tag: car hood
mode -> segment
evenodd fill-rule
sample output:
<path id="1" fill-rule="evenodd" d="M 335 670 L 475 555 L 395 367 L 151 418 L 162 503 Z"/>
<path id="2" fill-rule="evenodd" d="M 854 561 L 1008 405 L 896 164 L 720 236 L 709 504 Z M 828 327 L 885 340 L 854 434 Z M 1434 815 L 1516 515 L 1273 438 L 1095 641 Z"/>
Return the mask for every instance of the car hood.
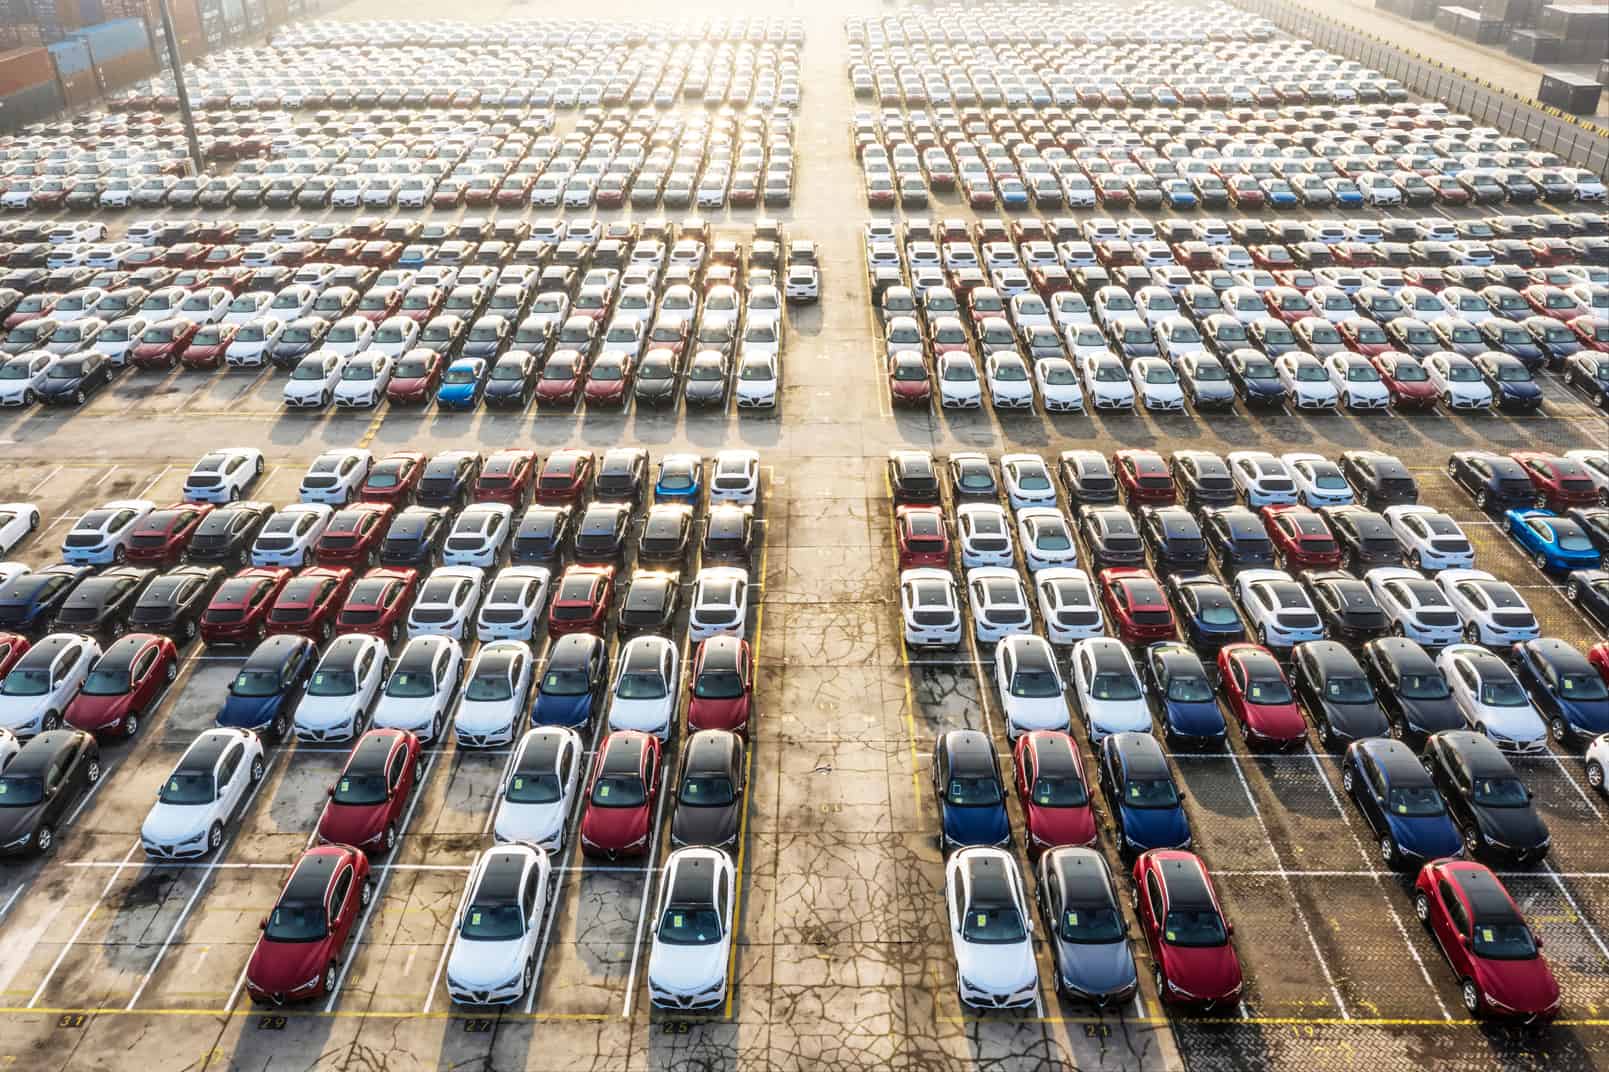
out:
<path id="1" fill-rule="evenodd" d="M 1170 702 L 1166 704 L 1167 721 L 1175 733 L 1187 736 L 1217 736 L 1225 732 L 1225 722 L 1216 702 Z"/>
<path id="2" fill-rule="evenodd" d="M 384 697 L 376 707 L 372 721 L 373 727 L 386 728 L 413 729 L 428 725 L 437 710 L 436 697 L 410 698 Z"/>
<path id="3" fill-rule="evenodd" d="M 33 806 L 0 808 L 0 847 L 4 847 L 17 840 L 31 836 L 37 825 L 44 807 L 43 803 Z"/>
<path id="4" fill-rule="evenodd" d="M 1460 710 L 1452 699 L 1422 700 L 1398 698 L 1406 723 L 1415 731 L 1427 734 L 1445 730 L 1466 728 L 1466 723 Z"/>
<path id="5" fill-rule="evenodd" d="M 141 827 L 141 836 L 147 842 L 164 845 L 178 844 L 203 832 L 212 809 L 205 806 L 173 805 L 158 801 L 151 809 Z"/>
<path id="6" fill-rule="evenodd" d="M 699 844 L 721 847 L 736 839 L 738 830 L 739 806 L 735 803 L 727 806 L 697 807 L 682 804 L 677 806 L 674 812 L 671 832 L 673 840 L 684 844 Z"/>
<path id="7" fill-rule="evenodd" d="M 701 728 L 714 728 L 731 729 L 746 722 L 749 712 L 749 700 L 746 695 L 731 699 L 709 699 L 695 698 L 690 701 L 689 712 L 689 721 Z"/>
<path id="8" fill-rule="evenodd" d="M 964 942 L 958 943 L 958 968 L 961 975 L 974 986 L 998 994 L 1015 992 L 1035 982 L 1037 978 L 1037 966 L 1031 942 L 1024 941 L 1010 944 L 974 946 Z"/>
<path id="9" fill-rule="evenodd" d="M 47 695 L 38 697 L 0 697 L 0 725 L 9 728 L 25 727 L 30 725 L 49 709 L 53 697 Z"/>
<path id="10" fill-rule="evenodd" d="M 686 388 L 686 393 L 689 398 L 711 398 L 718 397 L 724 393 L 725 386 L 723 381 L 688 381 Z"/>
<path id="11" fill-rule="evenodd" d="M 123 718 L 130 710 L 134 697 L 132 692 L 113 696 L 90 696 L 80 693 L 69 705 L 64 717 L 69 724 L 91 732 L 111 726 Z"/>
<path id="12" fill-rule="evenodd" d="M 1388 736 L 1389 725 L 1379 705 L 1375 702 L 1363 703 L 1338 703 L 1325 701 L 1323 705 L 1325 715 L 1331 725 L 1340 735 L 1351 738 L 1378 737 Z"/>
<path id="13" fill-rule="evenodd" d="M 1481 833 L 1487 840 L 1505 846 L 1522 849 L 1536 847 L 1549 837 L 1546 824 L 1532 807 L 1497 808 L 1475 806 L 1472 810 Z"/>
<path id="14" fill-rule="evenodd" d="M 506 802 L 500 803 L 496 818 L 494 830 L 498 840 L 511 842 L 525 840 L 539 843 L 556 839 L 563 827 L 568 811 L 568 804 L 564 801 L 547 804 L 519 804 Z"/>
<path id="15" fill-rule="evenodd" d="M 1165 970 L 1169 980 L 1198 998 L 1209 999 L 1227 995 L 1240 986 L 1242 979 L 1241 967 L 1233 947 L 1229 945 L 1210 947 L 1183 947 L 1163 942 L 1159 947 Z"/>
<path id="16" fill-rule="evenodd" d="M 1451 818 L 1446 814 L 1416 817 L 1398 815 L 1381 807 L 1392 837 L 1398 844 L 1428 860 L 1460 855 L 1462 848 L 1462 838 Z"/>
<path id="17" fill-rule="evenodd" d="M 611 727 L 617 729 L 634 729 L 646 732 L 658 730 L 674 718 L 676 698 L 673 692 L 667 698 L 652 700 L 622 700 L 616 697 L 609 706 L 609 722 Z"/>
<path id="18" fill-rule="evenodd" d="M 468 940 L 458 936 L 455 940 L 446 969 L 448 980 L 467 989 L 492 989 L 505 985 L 520 976 L 524 966 L 523 943 L 517 940 L 505 941 Z"/>
<path id="19" fill-rule="evenodd" d="M 272 722 L 278 713 L 283 696 L 277 695 L 265 697 L 242 697 L 231 694 L 227 698 L 217 717 L 217 724 L 222 727 L 245 728 L 255 728 Z"/>
<path id="20" fill-rule="evenodd" d="M 966 806 L 942 805 L 944 832 L 950 841 L 965 845 L 994 845 L 1005 841 L 1011 834 L 1005 806 Z"/>
<path id="21" fill-rule="evenodd" d="M 1186 844 L 1191 836 L 1187 817 L 1182 806 L 1167 808 L 1135 808 L 1124 805 L 1121 809 L 1122 828 L 1125 836 L 1133 842 L 1145 848 L 1174 848 Z"/>
<path id="22" fill-rule="evenodd" d="M 1093 997 L 1124 991 L 1136 983 L 1137 975 L 1132 950 L 1128 941 L 1092 944 L 1066 942 L 1056 937 L 1063 982 L 1070 988 Z"/>
<path id="23" fill-rule="evenodd" d="M 1609 700 L 1583 701 L 1569 701 L 1557 700 L 1560 712 L 1573 727 L 1586 734 L 1595 735 L 1609 731 Z"/>
<path id="24" fill-rule="evenodd" d="M 681 995 L 695 994 L 712 986 L 724 979 L 728 960 L 726 943 L 717 943 L 708 945 L 663 945 L 657 941 L 652 944 L 648 968 L 648 977 L 654 986 Z"/>
<path id="25" fill-rule="evenodd" d="M 1231 399 L 1235 398 L 1235 391 L 1232 385 L 1228 381 L 1220 380 L 1212 380 L 1206 381 L 1196 380 L 1191 382 L 1197 397 L 1204 400 Z"/>
<path id="26" fill-rule="evenodd" d="M 299 725 L 315 729 L 327 729 L 344 723 L 353 717 L 361 708 L 361 696 L 341 697 L 322 697 L 304 696 L 298 705 L 294 721 Z"/>
<path id="27" fill-rule="evenodd" d="M 1478 957 L 1471 957 L 1477 983 L 1486 994 L 1508 1008 L 1523 1013 L 1540 1013 L 1550 1009 L 1558 1002 L 1560 994 L 1558 985 L 1545 959 L 1540 956 L 1525 960 L 1487 961 Z"/>
<path id="28" fill-rule="evenodd" d="M 628 845 L 646 836 L 650 811 L 647 805 L 629 808 L 615 808 L 599 807 L 588 805 L 584 814 L 580 830 L 581 835 L 592 843 L 607 848 L 616 848 Z"/>
<path id="29" fill-rule="evenodd" d="M 1146 702 L 1142 699 L 1135 701 L 1087 701 L 1086 708 L 1091 726 L 1103 735 L 1119 732 L 1131 732 L 1149 733 L 1151 729 L 1151 715 Z"/>
<path id="30" fill-rule="evenodd" d="M 464 701 L 460 702 L 453 722 L 457 728 L 473 734 L 485 734 L 508 726 L 516 713 L 515 707 L 509 702 Z"/>
<path id="31" fill-rule="evenodd" d="M 37 388 L 37 392 L 42 395 L 52 396 L 68 394 L 80 387 L 84 378 L 76 377 L 71 379 L 52 378 L 47 380 Z"/>
<path id="32" fill-rule="evenodd" d="M 388 803 L 373 805 L 342 805 L 332 801 L 326 803 L 320 818 L 317 829 L 319 836 L 328 842 L 362 848 L 367 842 L 383 832 L 389 813 Z"/>
<path id="33" fill-rule="evenodd" d="M 573 727 L 587 724 L 591 718 L 592 693 L 573 696 L 564 696 L 539 693 L 533 706 L 531 717 L 532 725 L 556 725 Z"/>
<path id="34" fill-rule="evenodd" d="M 323 940 L 304 942 L 272 942 L 265 937 L 259 939 L 247 967 L 247 980 L 258 988 L 271 993 L 285 993 L 319 975 L 324 969 L 329 952 Z"/>
<path id="35" fill-rule="evenodd" d="M 1054 845 L 1088 845 L 1094 842 L 1097 835 L 1093 811 L 1090 806 L 1072 807 L 1047 807 L 1030 803 L 1026 806 L 1028 830 L 1042 842 Z"/>
<path id="36" fill-rule="evenodd" d="M 1012 723 L 1033 729 L 1063 729 L 1069 724 L 1069 714 L 1066 702 L 1059 696 L 1044 698 L 1030 698 L 1010 697 L 1009 713 Z"/>
<path id="37" fill-rule="evenodd" d="M 1532 707 L 1501 708 L 1487 707 L 1478 708 L 1477 720 L 1482 721 L 1493 731 L 1514 740 L 1525 741 L 1541 738 L 1545 732 L 1545 727 L 1538 713 Z"/>

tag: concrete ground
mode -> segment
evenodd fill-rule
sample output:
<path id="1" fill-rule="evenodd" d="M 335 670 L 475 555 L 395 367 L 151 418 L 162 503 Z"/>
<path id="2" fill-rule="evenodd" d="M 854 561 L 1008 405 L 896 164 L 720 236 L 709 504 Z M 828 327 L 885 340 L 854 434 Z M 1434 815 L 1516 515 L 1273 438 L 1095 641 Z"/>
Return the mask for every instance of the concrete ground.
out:
<path id="1" fill-rule="evenodd" d="M 785 395 L 776 417 L 606 414 L 281 413 L 273 374 L 135 373 L 78 413 L 0 413 L 0 500 L 34 499 L 46 521 L 19 557 L 48 563 L 73 517 L 102 500 L 135 495 L 171 501 L 194 458 L 217 444 L 255 444 L 270 457 L 258 498 L 291 502 L 301 469 L 323 447 L 360 444 L 373 450 L 642 445 L 654 452 L 754 447 L 765 459 L 763 585 L 747 634 L 758 649 L 758 710 L 745 831 L 733 998 L 716 1016 L 678 1019 L 649 1009 L 642 928 L 652 869 L 564 861 L 537 990 L 529 1002 L 499 1011 L 453 1008 L 438 978 L 464 868 L 484 846 L 501 756 L 435 749 L 417 802 L 334 998 L 305 1009 L 257 1011 L 240 994 L 240 977 L 260 919 L 310 832 L 341 753 L 297 746 L 277 750 L 268 777 L 216 861 L 197 867 L 147 866 L 135 840 L 149 801 L 184 744 L 210 723 L 239 659 L 188 650 L 182 675 L 133 743 L 106 745 L 107 775 L 48 861 L 0 864 L 0 1068 L 300 1069 L 765 1070 L 1356 1069 L 1594 1068 L 1609 1065 L 1609 850 L 1601 837 L 1606 805 L 1583 788 L 1581 758 L 1563 753 L 1523 764 L 1555 839 L 1549 864 L 1504 879 L 1543 936 L 1566 995 L 1563 1022 L 1541 1031 L 1483 1026 L 1464 1018 L 1446 964 L 1413 919 L 1401 878 L 1381 871 L 1355 809 L 1342 798 L 1336 761 L 1317 748 L 1283 757 L 1250 756 L 1236 732 L 1226 753 L 1175 758 L 1193 827 L 1233 920 L 1249 984 L 1243 1007 L 1221 1020 L 1167 1014 L 1147 981 L 1136 1005 L 1100 1016 L 1057 999 L 1041 943 L 1041 996 L 1029 1014 L 978 1016 L 957 1005 L 927 767 L 934 734 L 960 726 L 989 729 L 1003 745 L 998 699 L 972 645 L 947 658 L 914 657 L 901 645 L 884 456 L 892 448 L 1058 451 L 1075 447 L 1391 449 L 1416 468 L 1426 497 L 1467 523 L 1482 565 L 1521 586 L 1549 632 L 1584 645 L 1600 637 L 1439 472 L 1449 451 L 1466 447 L 1605 446 L 1605 420 L 1552 379 L 1540 416 L 1091 416 L 889 413 L 858 237 L 866 212 L 845 132 L 853 103 L 844 74 L 843 4 L 779 7 L 807 21 L 797 201 L 783 216 L 792 234 L 816 238 L 825 257 L 822 304 L 793 312 L 784 358 Z M 358 1 L 342 17 L 426 15 L 426 7 Z M 462 17 L 540 13 L 501 5 L 463 5 Z M 935 202 L 931 216 L 968 215 L 955 198 Z M 720 214 L 717 229 L 739 229 L 753 214 Z M 1102 844 L 1112 845 L 1110 814 L 1101 803 Z"/>

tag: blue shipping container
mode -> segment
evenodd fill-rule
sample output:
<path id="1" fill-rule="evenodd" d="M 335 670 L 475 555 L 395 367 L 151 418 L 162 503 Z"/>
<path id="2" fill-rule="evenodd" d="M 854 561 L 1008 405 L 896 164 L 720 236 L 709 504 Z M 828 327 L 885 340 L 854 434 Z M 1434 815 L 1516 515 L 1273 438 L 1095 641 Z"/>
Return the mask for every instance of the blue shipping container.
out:
<path id="1" fill-rule="evenodd" d="M 73 35 L 87 41 L 94 64 L 99 65 L 131 53 L 150 52 L 150 40 L 144 19 L 131 18 L 111 21 L 83 28 Z"/>
<path id="2" fill-rule="evenodd" d="M 65 80 L 90 71 L 92 67 L 92 60 L 89 48 L 86 42 L 75 39 L 48 46 L 59 73 Z"/>

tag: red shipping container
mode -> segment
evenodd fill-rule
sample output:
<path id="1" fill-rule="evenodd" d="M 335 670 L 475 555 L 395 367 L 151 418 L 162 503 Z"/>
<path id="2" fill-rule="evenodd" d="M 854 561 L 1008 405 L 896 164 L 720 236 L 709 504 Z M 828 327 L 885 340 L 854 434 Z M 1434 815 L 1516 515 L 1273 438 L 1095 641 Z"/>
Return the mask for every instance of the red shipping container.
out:
<path id="1" fill-rule="evenodd" d="M 137 51 L 105 61 L 97 68 L 101 81 L 108 91 L 114 90 L 152 76 L 157 72 L 158 66 L 153 55 L 148 51 Z"/>
<path id="2" fill-rule="evenodd" d="M 56 81 L 55 67 L 46 48 L 37 47 L 0 52 L 0 96 L 5 96 L 40 84 Z"/>
<path id="3" fill-rule="evenodd" d="M 79 106 L 91 103 L 99 97 L 100 90 L 93 73 L 85 72 L 70 78 L 62 78 L 61 83 L 65 100 L 69 106 Z"/>

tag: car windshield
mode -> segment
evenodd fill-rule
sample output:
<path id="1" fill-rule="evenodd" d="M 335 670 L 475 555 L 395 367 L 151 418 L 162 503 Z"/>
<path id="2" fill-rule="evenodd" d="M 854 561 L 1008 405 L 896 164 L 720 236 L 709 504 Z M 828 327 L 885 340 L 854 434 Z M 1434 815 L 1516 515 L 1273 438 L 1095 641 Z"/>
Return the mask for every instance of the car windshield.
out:
<path id="1" fill-rule="evenodd" d="M 395 373 L 399 379 L 421 378 L 427 374 L 429 363 L 428 359 L 422 358 L 406 358 L 399 362 Z"/>
<path id="2" fill-rule="evenodd" d="M 474 367 L 453 366 L 448 369 L 444 376 L 444 382 L 448 384 L 471 384 L 477 381 L 477 373 Z"/>
<path id="3" fill-rule="evenodd" d="M 948 803 L 958 806 L 991 806 L 1001 803 L 1001 789 L 997 779 L 989 777 L 958 777 L 950 778 L 946 799 Z"/>
<path id="4" fill-rule="evenodd" d="M 253 698 L 268 697 L 276 694 L 282 689 L 279 671 L 246 668 L 242 670 L 235 678 L 230 687 L 231 694 L 242 697 Z"/>
<path id="5" fill-rule="evenodd" d="M 1516 777 L 1482 777 L 1474 780 L 1472 797 L 1475 803 L 1487 807 L 1519 808 L 1527 806 L 1530 801 L 1530 796 L 1522 782 Z"/>
<path id="6" fill-rule="evenodd" d="M 558 802 L 562 795 L 562 786 L 557 774 L 552 772 L 518 773 L 510 779 L 505 796 L 508 802 L 522 804 L 546 804 Z"/>
<path id="7" fill-rule="evenodd" d="M 106 696 L 121 695 L 128 691 L 130 680 L 128 670 L 120 667 L 97 667 L 88 675 L 82 690 L 85 695 Z"/>
<path id="8" fill-rule="evenodd" d="M 518 903 L 489 905 L 473 904 L 465 912 L 460 930 L 460 936 L 468 940 L 487 941 L 512 941 L 521 938 L 525 932 L 525 923 Z"/>
<path id="9" fill-rule="evenodd" d="M 1075 776 L 1059 776 L 1041 775 L 1033 785 L 1032 798 L 1035 805 L 1046 807 L 1081 807 L 1088 804 L 1087 789 L 1082 779 Z"/>
<path id="10" fill-rule="evenodd" d="M 190 806 L 209 804 L 215 799 L 213 778 L 210 773 L 195 771 L 175 771 L 164 784 L 159 794 L 159 799 L 163 804 Z"/>
<path id="11" fill-rule="evenodd" d="M 1362 677 L 1342 676 L 1332 676 L 1325 680 L 1324 696 L 1327 701 L 1337 703 L 1368 703 L 1374 699 L 1373 690 L 1368 681 Z"/>
<path id="12" fill-rule="evenodd" d="M 1026 939 L 1026 931 L 1021 914 L 1015 906 L 973 906 L 968 910 L 962 925 L 963 938 L 969 942 L 987 944 L 1003 944 L 1021 942 Z"/>
<path id="13" fill-rule="evenodd" d="M 351 696 L 357 692 L 356 675 L 350 669 L 320 669 L 313 675 L 307 691 L 310 696 L 329 697 Z"/>
<path id="14" fill-rule="evenodd" d="M 658 671 L 639 671 L 622 674 L 615 693 L 618 699 L 635 700 L 656 700 L 665 698 L 667 694 L 666 682 Z"/>
<path id="15" fill-rule="evenodd" d="M 1488 706 L 1505 707 L 1516 707 L 1527 706 L 1529 702 L 1527 693 L 1517 680 L 1509 679 L 1482 682 L 1480 690 L 1480 702 Z"/>
<path id="16" fill-rule="evenodd" d="M 566 696 L 583 695 L 590 690 L 590 682 L 587 674 L 583 669 L 550 668 L 544 675 L 540 691 L 549 695 Z"/>
<path id="17" fill-rule="evenodd" d="M 683 781 L 678 799 L 679 804 L 695 806 L 726 806 L 732 804 L 736 798 L 735 788 L 730 778 L 724 774 L 689 774 Z"/>
<path id="18" fill-rule="evenodd" d="M 1139 686 L 1133 675 L 1124 673 L 1099 673 L 1093 679 L 1090 691 L 1095 699 L 1103 701 L 1132 701 L 1140 698 Z"/>
<path id="19" fill-rule="evenodd" d="M 1167 691 L 1168 699 L 1175 702 L 1196 703 L 1212 702 L 1214 694 L 1211 687 L 1203 677 L 1192 675 L 1176 675 L 1169 680 Z"/>
<path id="20" fill-rule="evenodd" d="M 591 795 L 591 804 L 603 807 L 637 807 L 643 805 L 646 801 L 645 787 L 640 776 L 636 774 L 605 775 L 598 778 Z"/>
<path id="21" fill-rule="evenodd" d="M 714 908 L 691 908 L 672 905 L 667 909 L 661 919 L 657 932 L 657 940 L 674 945 L 711 945 L 721 940 L 722 933 L 719 915 Z"/>
<path id="22" fill-rule="evenodd" d="M 1048 670 L 1038 670 L 1024 669 L 1017 672 L 1013 677 L 1010 684 L 1011 695 L 1026 698 L 1051 698 L 1061 695 L 1061 686 L 1055 674 Z"/>
<path id="23" fill-rule="evenodd" d="M 474 675 L 465 690 L 464 699 L 469 701 L 492 702 L 507 701 L 513 697 L 513 684 L 507 674 L 500 671 L 495 673 L 485 673 Z"/>
<path id="24" fill-rule="evenodd" d="M 1393 787 L 1389 791 L 1387 803 L 1390 812 L 1401 816 L 1414 817 L 1428 817 L 1442 814 L 1444 810 L 1442 799 L 1432 786 Z"/>
<path id="25" fill-rule="evenodd" d="M 1561 675 L 1559 682 L 1559 693 L 1575 701 L 1609 699 L 1609 690 L 1600 676 L 1595 673 L 1571 673 Z"/>
<path id="26" fill-rule="evenodd" d="M 39 804 L 43 798 L 43 781 L 33 775 L 19 775 L 0 776 L 0 807 L 25 807 Z"/>
<path id="27" fill-rule="evenodd" d="M 320 940 L 325 937 L 327 929 L 324 909 L 322 903 L 280 902 L 270 917 L 264 934 L 271 940 L 281 942 L 308 942 Z"/>
<path id="28" fill-rule="evenodd" d="M 348 772 L 343 774 L 336 784 L 332 798 L 338 805 L 371 806 L 383 803 L 387 798 L 387 786 L 385 774 L 365 774 Z"/>
<path id="29" fill-rule="evenodd" d="M 742 696 L 745 691 L 741 675 L 735 670 L 710 670 L 706 669 L 696 679 L 693 691 L 696 697 L 704 699 L 734 699 Z"/>
<path id="30" fill-rule="evenodd" d="M 1174 808 L 1180 803 L 1176 788 L 1170 777 L 1156 779 L 1132 779 L 1125 782 L 1123 806 L 1131 808 Z"/>
<path id="31" fill-rule="evenodd" d="M 1396 691 L 1401 698 L 1420 700 L 1434 700 L 1445 699 L 1450 696 L 1450 690 L 1444 678 L 1438 673 L 1401 675 Z"/>
<path id="32" fill-rule="evenodd" d="M 1529 927 L 1520 921 L 1486 922 L 1477 921 L 1474 927 L 1472 946 L 1475 954 L 1482 958 L 1508 960 L 1531 959 L 1538 955 L 1534 936 Z"/>
<path id="33" fill-rule="evenodd" d="M 395 698 L 422 698 L 432 696 L 435 691 L 435 681 L 431 674 L 414 671 L 399 670 L 392 675 L 386 690 L 386 695 Z"/>
<path id="34" fill-rule="evenodd" d="M 1117 910 L 1107 906 L 1070 906 L 1063 911 L 1058 928 L 1058 935 L 1062 941 L 1084 944 L 1105 944 L 1117 942 L 1124 937 L 1124 924 Z"/>
<path id="35" fill-rule="evenodd" d="M 1205 947 L 1220 946 L 1227 943 L 1228 937 L 1222 920 L 1216 911 L 1205 909 L 1176 909 L 1167 913 L 1164 922 L 1164 938 L 1167 943 L 1179 946 L 1194 947 Z"/>

